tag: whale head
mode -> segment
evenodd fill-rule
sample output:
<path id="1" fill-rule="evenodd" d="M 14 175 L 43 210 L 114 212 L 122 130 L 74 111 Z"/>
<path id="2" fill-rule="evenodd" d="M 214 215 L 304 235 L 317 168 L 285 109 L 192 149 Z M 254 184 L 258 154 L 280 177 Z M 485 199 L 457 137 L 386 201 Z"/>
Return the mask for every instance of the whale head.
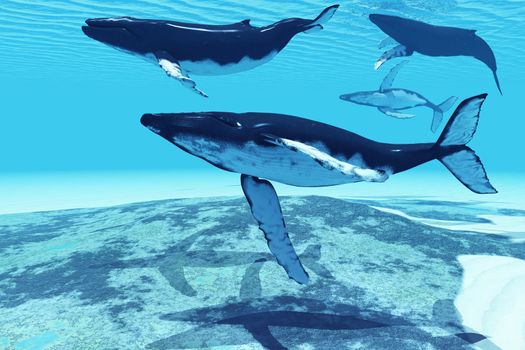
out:
<path id="1" fill-rule="evenodd" d="M 340 99 L 345 101 L 359 104 L 363 104 L 365 102 L 365 98 L 363 94 L 359 93 L 349 93 L 351 94 L 346 94 L 340 95 Z"/>
<path id="2" fill-rule="evenodd" d="M 349 102 L 362 105 L 374 105 L 378 106 L 383 105 L 387 102 L 387 96 L 381 92 L 373 91 L 361 91 L 363 92 L 358 92 L 347 94 L 340 95 L 340 99 Z"/>
<path id="3" fill-rule="evenodd" d="M 370 14 L 369 17 L 370 21 L 372 22 L 383 30 L 383 27 L 385 27 L 392 24 L 394 20 L 395 20 L 399 17 L 394 16 L 379 14 Z"/>
<path id="4" fill-rule="evenodd" d="M 410 23 L 415 21 L 408 19 L 396 16 L 380 14 L 370 14 L 369 17 L 370 21 L 376 25 L 379 28 L 386 34 L 394 39 L 399 42 L 403 41 L 407 36 L 414 35 L 413 31 L 411 29 Z"/>
<path id="5" fill-rule="evenodd" d="M 86 20 L 86 25 L 82 26 L 82 30 L 86 36 L 115 48 L 129 52 L 143 54 L 148 53 L 148 41 L 142 39 L 142 35 L 137 30 L 136 22 L 141 21 L 130 17 L 121 17 L 117 18 L 95 18 Z"/>
<path id="6" fill-rule="evenodd" d="M 221 168 L 224 168 L 232 149 L 239 149 L 242 145 L 248 141 L 248 137 L 238 115 L 232 113 L 204 112 L 202 113 L 149 114 L 142 115 L 141 119 L 141 123 L 151 131 L 167 140 L 183 150 L 193 155 L 203 159 Z"/>

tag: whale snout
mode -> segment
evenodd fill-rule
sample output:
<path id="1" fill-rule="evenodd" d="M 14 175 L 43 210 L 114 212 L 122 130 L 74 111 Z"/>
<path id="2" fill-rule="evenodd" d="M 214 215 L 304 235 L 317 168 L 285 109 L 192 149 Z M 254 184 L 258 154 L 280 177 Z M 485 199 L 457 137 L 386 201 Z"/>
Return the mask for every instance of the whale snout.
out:
<path id="1" fill-rule="evenodd" d="M 369 20 L 373 23 L 379 26 L 379 25 L 384 23 L 390 16 L 378 14 L 370 14 L 369 16 Z"/>
<path id="2" fill-rule="evenodd" d="M 170 113 L 166 114 L 144 114 L 140 120 L 141 124 L 153 132 L 165 138 L 172 138 L 176 134 L 191 132 L 195 133 L 199 130 L 206 127 L 204 117 L 197 113 Z"/>
<path id="3" fill-rule="evenodd" d="M 116 18 L 90 18 L 86 20 L 85 21 L 86 25 L 92 27 L 100 27 L 98 28 L 105 27 L 107 28 L 112 27 L 124 27 L 125 25 L 130 23 L 134 21 L 134 19 L 130 17 L 118 17 Z"/>
<path id="4" fill-rule="evenodd" d="M 147 128 L 151 131 L 157 134 L 160 134 L 162 130 L 162 125 L 160 121 L 160 117 L 156 115 L 152 114 L 144 114 L 141 118 L 140 120 L 141 124 Z"/>
<path id="5" fill-rule="evenodd" d="M 354 93 L 350 93 L 352 94 L 346 94 L 340 95 L 339 99 L 350 102 L 358 102 L 359 100 L 358 95 Z"/>
<path id="6" fill-rule="evenodd" d="M 143 40 L 131 30 L 129 25 L 133 20 L 130 18 L 92 18 L 85 21 L 86 25 L 82 26 L 82 30 L 86 36 L 105 44 L 125 50 L 141 54 L 147 51 Z"/>
<path id="7" fill-rule="evenodd" d="M 388 35 L 392 35 L 391 31 L 396 29 L 399 25 L 400 17 L 388 15 L 376 14 L 370 14 L 369 16 L 369 20 Z"/>
<path id="8" fill-rule="evenodd" d="M 243 126 L 236 116 L 230 113 L 216 112 L 197 112 L 195 113 L 176 113 L 144 114 L 140 120 L 141 124 L 156 134 L 177 145 L 191 138 L 222 140 L 227 139 L 232 140 L 244 136 L 244 130 Z"/>
<path id="9" fill-rule="evenodd" d="M 85 35 L 93 39 L 109 45 L 125 48 L 127 46 L 129 46 L 129 42 L 137 41 L 133 34 L 125 28 L 117 27 L 91 26 L 82 26 L 82 30 Z"/>

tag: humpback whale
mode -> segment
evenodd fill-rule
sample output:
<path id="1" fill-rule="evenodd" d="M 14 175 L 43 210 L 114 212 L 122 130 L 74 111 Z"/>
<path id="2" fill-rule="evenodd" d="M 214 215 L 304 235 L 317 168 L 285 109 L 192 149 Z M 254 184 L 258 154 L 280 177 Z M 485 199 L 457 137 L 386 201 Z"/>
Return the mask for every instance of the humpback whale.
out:
<path id="1" fill-rule="evenodd" d="M 402 119 L 411 118 L 416 115 L 402 113 L 398 111 L 421 106 L 425 106 L 431 108 L 434 112 L 431 127 L 432 132 L 435 132 L 440 124 L 443 117 L 443 113 L 450 109 L 457 100 L 457 97 L 451 97 L 439 105 L 434 104 L 420 94 L 416 92 L 405 89 L 391 87 L 394 80 L 401 67 L 409 61 L 404 60 L 400 63 L 391 69 L 384 79 L 378 91 L 364 91 L 341 95 L 340 99 L 358 104 L 376 107 L 383 113 L 389 116 Z"/>
<path id="2" fill-rule="evenodd" d="M 82 29 L 87 36 L 115 48 L 150 59 L 161 67 L 167 75 L 178 80 L 184 85 L 202 96 L 208 96 L 198 88 L 194 80 L 190 78 L 190 74 L 201 75 L 223 75 L 249 70 L 269 61 L 279 53 L 296 34 L 303 32 L 309 33 L 323 28 L 324 24 L 334 15 L 339 5 L 333 5 L 325 9 L 314 20 L 297 18 L 285 19 L 264 27 L 253 27 L 248 19 L 230 25 L 215 25 L 195 24 L 164 20 L 140 19 L 129 17 L 88 19 Z"/>
<path id="3" fill-rule="evenodd" d="M 415 52 L 429 56 L 471 56 L 484 63 L 491 69 L 498 89 L 501 94 L 501 89 L 497 74 L 497 68 L 495 56 L 489 45 L 480 37 L 476 34 L 476 30 L 471 30 L 453 27 L 431 25 L 423 22 L 396 16 L 377 14 L 370 14 L 369 19 L 385 33 L 389 36 L 380 43 L 379 48 L 392 45 L 399 44 L 397 46 L 383 53 L 381 57 L 377 60 L 374 67 L 377 69 L 385 62 L 396 57 L 410 56 Z"/>
<path id="4" fill-rule="evenodd" d="M 269 180 L 295 186 L 327 186 L 364 181 L 373 182 L 384 182 L 391 176 L 435 159 L 441 161 L 459 181 L 472 191 L 478 193 L 497 193 L 490 183 L 480 160 L 473 150 L 466 145 L 472 138 L 478 125 L 479 115 L 486 93 L 463 101 L 456 109 L 436 143 L 412 144 L 390 144 L 377 142 L 337 127 L 307 119 L 282 114 L 213 112 L 162 114 L 144 114 L 141 118 L 141 123 L 150 130 L 187 152 L 206 161 L 220 169 L 241 174 L 241 185 L 254 217 L 264 234 L 271 252 L 290 278 L 301 284 L 307 283 L 309 277 L 298 257 L 289 238 L 278 197 Z"/>

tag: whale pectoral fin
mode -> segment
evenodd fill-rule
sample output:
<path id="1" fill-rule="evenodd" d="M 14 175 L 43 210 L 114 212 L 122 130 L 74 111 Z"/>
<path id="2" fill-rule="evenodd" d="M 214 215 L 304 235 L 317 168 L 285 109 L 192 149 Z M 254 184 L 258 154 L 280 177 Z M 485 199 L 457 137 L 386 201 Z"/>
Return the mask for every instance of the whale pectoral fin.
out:
<path id="1" fill-rule="evenodd" d="M 405 114 L 393 109 L 391 109 L 384 107 L 379 107 L 378 110 L 387 115 L 395 118 L 402 119 L 407 119 L 415 117 L 415 115 L 411 114 Z"/>
<path id="2" fill-rule="evenodd" d="M 398 43 L 391 37 L 387 37 L 380 42 L 378 46 L 379 49 L 382 49 L 388 46 L 397 45 Z"/>
<path id="3" fill-rule="evenodd" d="M 386 89 L 392 88 L 391 87 L 395 78 L 400 70 L 408 61 L 409 60 L 404 60 L 392 68 L 388 74 L 385 77 L 380 87 L 379 91 L 383 91 Z"/>
<path id="4" fill-rule="evenodd" d="M 169 264 L 162 264 L 159 268 L 160 273 L 167 279 L 171 287 L 175 289 L 182 294 L 186 296 L 196 296 L 197 294 L 194 288 L 190 285 L 185 276 L 184 270 L 183 259 L 173 259 L 173 263 Z"/>
<path id="5" fill-rule="evenodd" d="M 413 51 L 413 50 L 410 49 L 403 45 L 399 45 L 397 46 L 384 52 L 374 65 L 374 69 L 377 70 L 384 63 L 389 60 L 393 58 L 400 57 L 404 57 L 412 55 Z"/>
<path id="6" fill-rule="evenodd" d="M 271 135 L 264 135 L 268 142 L 287 148 L 292 151 L 300 152 L 310 157 L 321 166 L 329 170 L 333 170 L 341 172 L 344 175 L 351 176 L 357 179 L 357 181 L 378 182 L 384 182 L 388 178 L 388 174 L 382 170 L 367 169 L 358 167 L 346 162 L 341 161 L 322 151 L 312 146 L 296 141 L 283 138 L 275 137 Z"/>
<path id="7" fill-rule="evenodd" d="M 261 269 L 267 260 L 268 259 L 263 258 L 255 260 L 245 271 L 245 273 L 242 279 L 239 294 L 240 299 L 251 299 L 259 297 L 262 295 L 262 290 L 260 277 L 259 277 Z"/>
<path id="8" fill-rule="evenodd" d="M 204 97 L 208 97 L 208 95 L 199 89 L 197 87 L 195 81 L 190 78 L 187 74 L 185 74 L 179 64 L 175 62 L 170 60 L 163 55 L 157 55 L 157 59 L 160 66 L 166 73 L 169 76 L 178 80 L 186 87 L 192 90 L 198 94 Z"/>
<path id="9" fill-rule="evenodd" d="M 252 214 L 258 223 L 261 230 L 264 234 L 271 252 L 276 257 L 277 261 L 285 270 L 290 278 L 301 284 L 307 283 L 309 278 L 293 247 L 287 232 L 278 197 L 271 183 L 253 176 L 242 174 L 241 179 L 242 188 L 250 206 Z"/>

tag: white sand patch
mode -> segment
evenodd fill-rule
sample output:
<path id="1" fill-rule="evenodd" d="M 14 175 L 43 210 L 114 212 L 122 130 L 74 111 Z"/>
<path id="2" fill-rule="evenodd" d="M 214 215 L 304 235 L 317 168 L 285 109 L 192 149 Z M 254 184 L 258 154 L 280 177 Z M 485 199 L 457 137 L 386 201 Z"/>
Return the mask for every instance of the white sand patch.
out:
<path id="1" fill-rule="evenodd" d="M 457 258 L 464 269 L 462 289 L 455 301 L 455 305 L 463 320 L 465 326 L 490 338 L 493 343 L 503 349 L 525 349 L 525 299 L 523 295 L 525 288 L 525 260 L 508 257 L 496 256 L 484 256 L 462 255 Z"/>
<path id="2" fill-rule="evenodd" d="M 474 232 L 505 235 L 516 241 L 525 241 L 525 217 L 499 215 L 483 214 L 479 215 L 476 217 L 492 221 L 486 223 L 459 221 L 431 219 L 411 216 L 399 210 L 390 208 L 371 206 L 373 208 L 388 213 L 400 216 L 410 220 L 434 227 L 457 231 L 469 231 Z"/>

